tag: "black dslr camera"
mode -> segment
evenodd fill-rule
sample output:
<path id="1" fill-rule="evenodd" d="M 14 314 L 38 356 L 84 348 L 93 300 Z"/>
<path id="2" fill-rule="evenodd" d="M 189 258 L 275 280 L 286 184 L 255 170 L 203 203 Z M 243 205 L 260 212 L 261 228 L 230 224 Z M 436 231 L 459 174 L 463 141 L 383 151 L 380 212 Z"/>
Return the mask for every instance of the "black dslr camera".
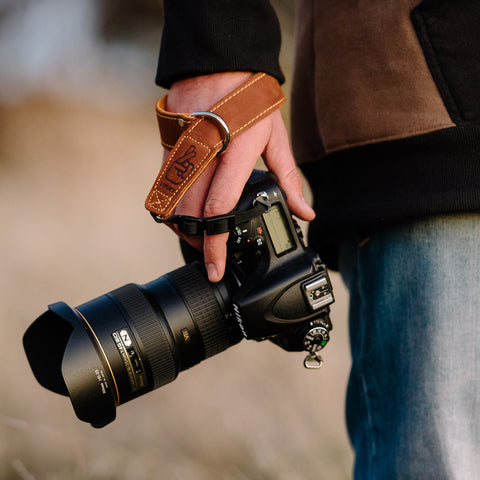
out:
<path id="1" fill-rule="evenodd" d="M 64 302 L 55 303 L 28 328 L 23 339 L 27 356 L 35 376 L 41 385 L 53 391 L 70 397 L 77 417 L 101 428 L 115 419 L 117 406 L 174 380 L 179 373 L 239 342 L 243 338 L 259 340 L 269 339 L 289 351 L 308 351 L 304 366 L 317 369 L 321 364 L 319 352 L 328 341 L 331 328 L 329 306 L 334 300 L 328 274 L 318 255 L 303 244 L 301 231 L 289 212 L 284 195 L 271 173 L 255 171 L 248 183 L 233 214 L 207 219 L 177 218 L 180 228 L 189 233 L 196 233 L 199 228 L 212 232 L 230 230 L 226 275 L 222 281 L 215 284 L 209 282 L 202 261 L 193 261 L 144 285 L 128 284 L 72 309 Z"/>

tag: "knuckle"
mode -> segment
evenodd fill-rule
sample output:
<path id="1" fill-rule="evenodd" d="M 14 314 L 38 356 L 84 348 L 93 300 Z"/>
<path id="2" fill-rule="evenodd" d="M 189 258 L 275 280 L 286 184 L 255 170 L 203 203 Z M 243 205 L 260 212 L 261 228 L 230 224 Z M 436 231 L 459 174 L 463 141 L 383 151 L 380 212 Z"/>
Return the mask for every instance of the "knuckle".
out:
<path id="1" fill-rule="evenodd" d="M 290 185 L 297 189 L 302 187 L 302 178 L 297 168 L 293 167 L 292 168 L 285 172 L 284 171 L 283 180 L 285 184 Z"/>
<path id="2" fill-rule="evenodd" d="M 292 181 L 297 181 L 301 180 L 301 176 L 298 170 L 295 166 L 293 166 L 288 170 L 287 174 L 287 178 L 288 178 Z"/>
<path id="3" fill-rule="evenodd" d="M 203 212 L 204 216 L 209 217 L 226 213 L 226 208 L 225 210 L 226 203 L 224 199 L 220 197 L 216 196 L 211 196 L 213 197 L 209 197 L 205 203 Z"/>

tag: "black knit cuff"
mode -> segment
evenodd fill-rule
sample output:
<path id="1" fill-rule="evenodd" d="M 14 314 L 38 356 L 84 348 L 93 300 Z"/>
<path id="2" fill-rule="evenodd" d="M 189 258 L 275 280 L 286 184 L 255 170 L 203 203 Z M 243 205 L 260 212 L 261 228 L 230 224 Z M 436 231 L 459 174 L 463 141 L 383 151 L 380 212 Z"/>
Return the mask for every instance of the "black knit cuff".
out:
<path id="1" fill-rule="evenodd" d="M 414 137 L 348 149 L 327 155 L 317 161 L 301 165 L 304 174 L 311 185 L 314 195 L 314 206 L 317 216 L 310 226 L 309 237 L 310 244 L 324 257 L 344 234 L 359 229 L 368 229 L 423 216 L 461 212 L 480 211 L 480 124 L 474 123 L 467 126 L 453 127 Z"/>
<path id="2" fill-rule="evenodd" d="M 281 42 L 280 25 L 273 9 L 268 0 L 164 0 L 165 20 L 156 79 L 156 83 L 160 86 L 168 88 L 176 81 L 195 76 L 228 71 L 241 71 L 264 72 L 275 77 L 281 83 L 285 82 L 278 60 Z"/>

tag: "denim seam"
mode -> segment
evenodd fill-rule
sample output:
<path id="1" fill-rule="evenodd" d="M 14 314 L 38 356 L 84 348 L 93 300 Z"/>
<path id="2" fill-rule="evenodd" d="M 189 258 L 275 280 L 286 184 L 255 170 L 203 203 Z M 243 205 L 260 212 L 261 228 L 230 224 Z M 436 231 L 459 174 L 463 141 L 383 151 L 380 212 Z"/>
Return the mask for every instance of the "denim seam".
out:
<path id="1" fill-rule="evenodd" d="M 368 469 L 367 478 L 369 478 L 372 474 L 372 468 L 377 452 L 373 431 L 374 427 L 371 403 L 364 373 L 364 369 L 361 369 L 361 382 L 367 416 L 367 421 L 369 426 L 368 431 L 368 436 L 366 441 L 370 444 L 368 451 L 372 453 L 367 460 Z M 356 262 L 355 266 L 356 270 L 358 298 L 359 300 L 358 313 L 363 319 L 366 315 L 365 296 L 361 287 L 366 284 L 361 273 L 364 270 L 360 268 L 361 254 L 369 246 L 365 244 L 358 246 L 358 244 L 354 247 L 356 252 L 355 258 Z M 362 352 L 362 357 L 365 358 L 363 354 L 365 350 L 366 340 L 366 326 L 368 322 L 362 320 L 361 323 L 362 324 L 361 339 L 359 351 Z"/>

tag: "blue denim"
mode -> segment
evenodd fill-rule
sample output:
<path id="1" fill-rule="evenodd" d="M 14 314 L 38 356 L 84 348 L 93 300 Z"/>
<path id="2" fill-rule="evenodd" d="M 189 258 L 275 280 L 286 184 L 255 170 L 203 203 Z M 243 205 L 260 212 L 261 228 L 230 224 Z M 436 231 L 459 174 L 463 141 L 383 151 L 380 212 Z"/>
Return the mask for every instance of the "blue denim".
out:
<path id="1" fill-rule="evenodd" d="M 401 479 L 468 480 L 480 478 L 480 213 L 431 217 L 406 224 L 378 229 L 370 234 L 345 240 L 341 246 L 340 269 L 350 291 L 350 332 L 352 367 L 347 394 L 346 411 L 348 432 L 355 451 L 354 479 Z"/>

